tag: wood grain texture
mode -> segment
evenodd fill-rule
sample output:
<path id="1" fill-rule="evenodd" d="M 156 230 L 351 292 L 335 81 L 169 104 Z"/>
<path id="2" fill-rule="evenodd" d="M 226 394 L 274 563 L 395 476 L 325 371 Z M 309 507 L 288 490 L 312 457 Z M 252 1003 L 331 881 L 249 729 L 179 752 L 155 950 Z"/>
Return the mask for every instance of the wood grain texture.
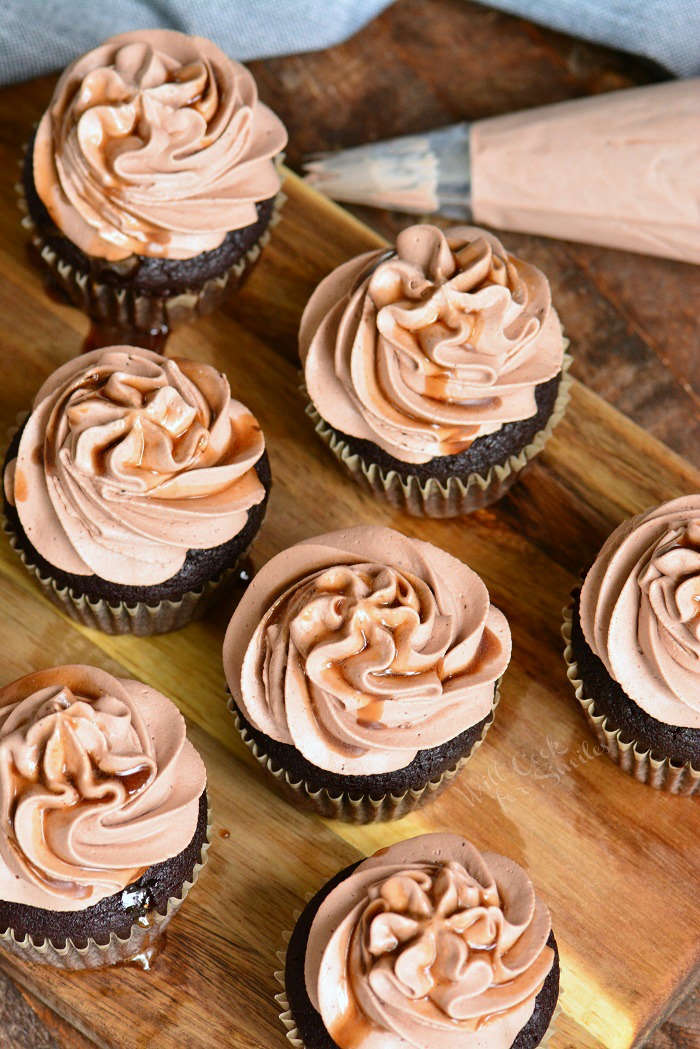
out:
<path id="1" fill-rule="evenodd" d="M 19 980 L 39 1027 L 8 992 L 4 1003 L 26 1044 L 44 1047 L 41 1021 L 48 1021 L 55 1044 L 66 1049 L 222 1044 L 266 1048 L 284 1044 L 271 999 L 275 948 L 304 894 L 359 852 L 424 830 L 458 828 L 483 847 L 499 849 L 524 863 L 551 906 L 563 960 L 564 1011 L 554 1049 L 624 1048 L 639 1043 L 690 986 L 698 966 L 700 908 L 690 889 L 699 865 L 697 804 L 647 791 L 596 754 L 572 700 L 561 660 L 558 614 L 577 575 L 618 520 L 645 506 L 700 487 L 699 472 L 578 383 L 569 413 L 542 455 L 503 502 L 464 521 L 421 522 L 380 507 L 345 480 L 312 433 L 297 395 L 295 336 L 301 308 L 318 279 L 342 259 L 377 242 L 379 237 L 289 177 L 284 218 L 246 290 L 221 313 L 173 336 L 171 350 L 215 363 L 229 374 L 235 391 L 259 417 L 268 440 L 275 482 L 268 518 L 253 551 L 257 564 L 297 539 L 346 523 L 383 522 L 439 544 L 473 564 L 512 623 L 515 649 L 495 727 L 462 777 L 434 806 L 391 827 L 335 827 L 296 813 L 269 794 L 234 731 L 223 701 L 220 643 L 230 608 L 221 600 L 206 621 L 175 635 L 148 640 L 105 637 L 77 629 L 45 602 L 3 540 L 0 546 L 0 615 L 7 638 L 2 679 L 9 680 L 35 666 L 82 659 L 143 678 L 173 697 L 191 720 L 194 740 L 207 760 L 216 818 L 211 863 L 172 928 L 169 947 L 148 976 L 134 970 L 69 975 L 23 966 L 0 954 L 2 970 Z M 361 40 L 337 50 L 290 60 L 285 84 L 293 129 L 303 112 L 309 137 L 316 134 L 307 70 L 317 68 L 315 89 L 340 138 L 352 129 L 347 102 L 353 96 L 375 114 L 371 134 L 387 135 L 382 121 L 423 120 L 419 126 L 536 102 L 630 83 L 629 64 L 554 36 L 468 4 L 435 1 L 459 26 L 456 38 L 473 62 L 501 39 L 511 64 L 485 77 L 451 78 L 449 87 L 435 87 L 441 72 L 421 39 L 435 47 L 436 19 L 420 19 L 415 41 L 405 30 L 421 5 L 404 0 L 380 20 L 377 48 L 363 56 Z M 572 247 L 529 237 L 511 243 L 551 273 L 579 364 L 607 392 L 682 451 L 688 432 L 685 409 L 641 322 L 634 284 L 646 262 L 650 279 L 659 279 L 658 261 L 611 253 L 607 269 L 596 255 L 585 267 Z M 76 351 L 88 325 L 76 311 L 45 297 L 38 274 L 28 265 L 13 200 L 16 152 L 51 90 L 50 79 L 0 93 L 0 306 L 5 319 L 0 374 L 0 427 L 26 406 L 45 375 Z M 661 1036 L 694 1045 L 692 1001 Z M 681 265 L 666 277 L 658 301 L 673 303 L 689 282 Z M 649 368 L 668 409 L 660 412 L 651 396 L 628 405 Z M 279 67 L 275 61 L 255 69 L 265 93 L 271 91 Z M 673 935 L 650 950 L 647 929 L 672 929 Z M 662 321 L 648 295 L 649 328 Z M 374 95 L 368 86 L 368 69 L 381 77 Z M 380 103 L 393 83 L 389 117 Z M 436 96 L 429 113 L 421 108 L 426 95 Z M 685 318 L 675 332 L 687 344 Z M 333 79 L 322 62 L 338 63 Z M 616 254 L 633 273 L 613 266 Z M 408 63 L 398 81 L 399 55 Z"/>
<path id="2" fill-rule="evenodd" d="M 66 1021 L 32 994 L 17 984 L 12 977 L 0 970 L 0 1048 L 5 1049 L 95 1049 L 95 1043 L 79 1032 L 73 1025 Z"/>
<path id="3" fill-rule="evenodd" d="M 0 1045 L 11 1046 L 15 1049 L 59 1049 L 55 1037 L 27 1001 L 23 993 L 4 973 L 0 973 Z"/>

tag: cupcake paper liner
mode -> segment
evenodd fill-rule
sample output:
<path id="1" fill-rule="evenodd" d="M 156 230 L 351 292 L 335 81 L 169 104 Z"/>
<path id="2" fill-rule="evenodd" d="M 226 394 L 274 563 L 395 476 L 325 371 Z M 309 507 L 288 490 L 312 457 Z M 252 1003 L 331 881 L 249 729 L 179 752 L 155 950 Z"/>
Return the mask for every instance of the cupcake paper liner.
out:
<path id="1" fill-rule="evenodd" d="M 567 675 L 579 704 L 598 743 L 621 769 L 639 781 L 659 790 L 678 795 L 691 795 L 700 792 L 700 770 L 694 768 L 689 761 L 680 766 L 667 758 L 661 759 L 655 757 L 637 739 L 623 740 L 622 733 L 605 714 L 596 711 L 595 701 L 585 695 L 584 684 L 571 646 L 573 603 L 569 603 L 563 610 L 562 636 L 565 642 L 564 657 L 567 669 Z"/>
<path id="2" fill-rule="evenodd" d="M 276 956 L 281 968 L 274 972 L 275 981 L 281 986 L 282 990 L 273 996 L 277 1007 L 281 1010 L 278 1015 L 287 1039 L 295 1049 L 307 1049 L 300 1035 L 287 998 L 285 976 L 287 947 L 292 935 L 292 931 L 285 931 L 282 935 L 283 948 L 277 951 Z M 539 1049 L 551 1048 L 551 1039 L 556 1033 L 558 1020 L 562 1012 L 562 993 L 561 989 L 548 1027 L 538 1045 Z M 299 910 L 292 915 L 295 925 L 302 912 Z M 313 894 L 308 894 L 305 900 L 308 904 L 312 898 Z"/>
<path id="3" fill-rule="evenodd" d="M 146 332 L 169 330 L 178 325 L 214 311 L 230 291 L 241 285 L 259 257 L 270 236 L 270 229 L 279 222 L 281 209 L 287 197 L 281 190 L 276 196 L 271 217 L 267 227 L 252 247 L 228 270 L 196 287 L 170 295 L 138 293 L 128 287 L 115 287 L 91 277 L 89 273 L 79 270 L 69 261 L 61 258 L 39 233 L 28 211 L 23 185 L 20 180 L 16 185 L 19 206 L 23 214 L 21 225 L 31 233 L 32 243 L 57 284 L 69 297 L 72 303 L 100 324 L 119 329 Z"/>
<path id="4" fill-rule="evenodd" d="M 511 454 L 504 463 L 492 466 L 485 477 L 476 472 L 464 477 L 456 475 L 442 481 L 436 478 L 421 479 L 415 474 L 403 479 L 395 470 L 385 470 L 376 463 L 369 463 L 358 453 L 353 452 L 348 444 L 320 415 L 312 402 L 308 401 L 306 412 L 314 424 L 315 431 L 355 481 L 380 499 L 415 516 L 442 518 L 458 516 L 487 506 L 501 498 L 514 483 L 525 466 L 541 451 L 565 412 L 569 399 L 572 380 L 569 374 L 572 358 L 566 350 L 570 340 L 565 340 L 561 382 L 553 410 L 544 428 L 536 434 L 530 442 L 516 454 Z"/>
<path id="5" fill-rule="evenodd" d="M 275 1004 L 282 1010 L 278 1015 L 285 1030 L 286 1038 L 295 1049 L 305 1049 L 303 1041 L 300 1036 L 287 998 L 285 976 L 287 948 L 292 935 L 292 930 L 285 930 L 282 934 L 283 947 L 275 953 L 281 968 L 274 972 L 274 979 L 281 986 L 282 990 L 274 996 Z M 292 913 L 292 919 L 295 926 L 303 911 L 298 909 Z M 309 903 L 313 897 L 313 893 L 308 893 L 304 898 L 304 903 Z"/>
<path id="6" fill-rule="evenodd" d="M 179 896 L 169 897 L 165 914 L 154 911 L 142 925 L 138 920 L 132 926 L 129 936 L 123 939 L 111 932 L 108 944 L 99 944 L 92 938 L 81 948 L 68 938 L 63 948 L 57 948 L 47 939 L 37 945 L 27 933 L 23 939 L 17 939 L 13 930 L 9 929 L 0 934 L 0 942 L 6 950 L 27 961 L 52 965 L 58 968 L 70 970 L 84 970 L 131 962 L 147 967 L 150 951 L 158 940 L 196 882 L 207 860 L 207 855 L 210 845 L 211 815 L 209 811 L 206 839 L 202 846 L 199 860 L 194 866 L 191 878 L 183 883 Z"/>
<path id="7" fill-rule="evenodd" d="M 416 789 L 412 788 L 400 795 L 387 794 L 379 798 L 373 798 L 367 795 L 354 798 L 345 792 L 335 796 L 325 788 L 314 791 L 305 780 L 295 781 L 284 768 L 277 765 L 251 736 L 242 722 L 232 697 L 227 695 L 227 705 L 234 717 L 236 727 L 243 741 L 258 762 L 272 779 L 278 791 L 288 801 L 295 805 L 325 817 L 355 824 L 364 824 L 397 820 L 433 800 L 450 784 L 481 745 L 493 722 L 496 708 L 500 699 L 500 681 L 496 686 L 493 704 L 480 738 L 474 743 L 470 751 L 437 778 Z"/>
<path id="8" fill-rule="evenodd" d="M 48 599 L 73 620 L 91 629 L 96 629 L 108 634 L 129 634 L 137 636 L 151 636 L 178 630 L 204 615 L 219 589 L 232 581 L 238 566 L 247 553 L 247 549 L 241 552 L 237 562 L 214 579 L 206 582 L 202 587 L 185 593 L 177 600 L 165 599 L 152 606 L 144 602 L 111 604 L 105 599 L 94 601 L 84 595 L 77 595 L 68 587 L 62 587 L 50 576 L 43 575 L 40 569 L 30 561 L 16 534 L 5 518 L 4 528 L 10 543 L 26 568 L 34 577 Z"/>

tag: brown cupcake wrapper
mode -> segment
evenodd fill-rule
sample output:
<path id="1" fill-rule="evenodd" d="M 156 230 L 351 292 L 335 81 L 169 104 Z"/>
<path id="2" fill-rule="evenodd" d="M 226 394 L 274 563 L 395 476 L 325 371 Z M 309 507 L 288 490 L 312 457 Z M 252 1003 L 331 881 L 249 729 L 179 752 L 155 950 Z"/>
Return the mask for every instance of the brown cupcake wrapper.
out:
<path id="1" fill-rule="evenodd" d="M 183 883 L 180 894 L 169 898 L 165 914 L 155 911 L 148 919 L 148 925 L 133 923 L 128 937 L 123 939 L 111 932 L 108 944 L 99 944 L 90 937 L 85 947 L 80 947 L 68 938 L 63 948 L 57 948 L 48 939 L 37 946 L 28 933 L 20 941 L 11 928 L 0 934 L 0 942 L 5 949 L 26 961 L 47 964 L 66 970 L 81 970 L 99 968 L 116 964 L 131 962 L 147 968 L 156 943 L 198 879 L 200 873 L 207 861 L 207 854 L 210 846 L 211 814 L 209 810 L 206 839 L 202 846 L 199 860 L 194 866 L 191 878 Z"/>
<path id="2" fill-rule="evenodd" d="M 285 976 L 287 947 L 291 938 L 292 931 L 285 931 L 282 935 L 283 949 L 276 951 L 276 957 L 281 967 L 274 972 L 274 980 L 281 986 L 282 990 L 273 996 L 277 1007 L 281 1010 L 278 1015 L 287 1039 L 295 1049 L 306 1049 L 305 1044 L 299 1033 L 296 1023 L 287 998 Z M 561 989 L 548 1027 L 538 1045 L 539 1049 L 554 1049 L 551 1040 L 557 1033 L 557 1023 L 562 1012 L 562 993 Z M 292 915 L 295 925 L 301 915 L 301 911 L 297 911 Z M 312 899 L 312 893 L 306 897 L 306 903 Z"/>
<path id="3" fill-rule="evenodd" d="M 667 758 L 661 759 L 655 757 L 637 740 L 622 740 L 622 733 L 606 715 L 597 712 L 594 699 L 585 696 L 584 685 L 571 644 L 573 609 L 573 601 L 563 609 L 562 636 L 565 642 L 564 657 L 567 669 L 567 677 L 573 687 L 576 698 L 597 741 L 611 759 L 624 771 L 639 781 L 659 790 L 678 795 L 692 795 L 700 792 L 700 770 L 694 768 L 690 762 L 679 765 Z"/>
<path id="4" fill-rule="evenodd" d="M 565 338 L 565 350 L 562 363 L 562 377 L 552 413 L 543 429 L 518 453 L 510 455 L 504 463 L 492 466 L 486 476 L 474 472 L 465 477 L 455 475 L 444 481 L 435 478 L 421 479 L 416 474 L 403 479 L 395 470 L 385 470 L 377 464 L 367 462 L 360 454 L 353 452 L 348 444 L 320 415 L 312 402 L 308 401 L 306 412 L 314 423 L 315 432 L 328 447 L 342 466 L 360 486 L 391 506 L 418 517 L 445 518 L 466 514 L 489 505 L 502 497 L 514 483 L 525 466 L 541 451 L 565 412 L 570 397 L 571 377 L 568 372 L 573 359 L 567 351 L 569 340 Z"/>
<path id="5" fill-rule="evenodd" d="M 387 794 L 379 798 L 373 798 L 366 794 L 354 799 L 346 792 L 336 795 L 331 794 L 326 787 L 314 792 L 306 780 L 293 781 L 286 769 L 277 766 L 252 737 L 242 722 L 232 697 L 227 695 L 227 707 L 233 715 L 236 727 L 243 741 L 258 762 L 272 779 L 278 792 L 292 804 L 327 818 L 340 820 L 354 824 L 364 824 L 397 820 L 435 799 L 450 784 L 481 745 L 493 722 L 496 708 L 500 699 L 500 680 L 496 685 L 494 700 L 480 738 L 473 745 L 469 753 L 459 758 L 457 762 L 438 777 L 417 788 L 412 788 L 400 795 Z"/>
<path id="6" fill-rule="evenodd" d="M 57 284 L 69 297 L 72 303 L 101 325 L 118 329 L 146 332 L 165 331 L 214 311 L 231 291 L 240 286 L 257 261 L 270 236 L 270 228 L 277 224 L 286 196 L 281 190 L 277 194 L 268 226 L 252 247 L 229 269 L 197 287 L 170 295 L 138 293 L 128 287 L 118 288 L 94 279 L 89 273 L 78 270 L 68 261 L 61 258 L 39 233 L 28 211 L 22 181 L 16 184 L 19 206 L 23 214 L 21 225 L 31 233 L 32 243 Z"/>

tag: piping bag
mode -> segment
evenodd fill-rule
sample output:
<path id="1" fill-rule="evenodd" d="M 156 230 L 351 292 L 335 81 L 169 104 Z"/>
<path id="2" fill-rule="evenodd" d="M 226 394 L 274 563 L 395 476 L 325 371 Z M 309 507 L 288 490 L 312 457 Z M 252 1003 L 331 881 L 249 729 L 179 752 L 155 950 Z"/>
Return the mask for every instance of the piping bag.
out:
<path id="1" fill-rule="evenodd" d="M 700 77 L 613 92 L 466 123 L 314 157 L 305 165 L 308 182 L 334 199 L 423 214 L 438 211 L 448 216 L 504 229 L 586 242 L 700 263 Z"/>

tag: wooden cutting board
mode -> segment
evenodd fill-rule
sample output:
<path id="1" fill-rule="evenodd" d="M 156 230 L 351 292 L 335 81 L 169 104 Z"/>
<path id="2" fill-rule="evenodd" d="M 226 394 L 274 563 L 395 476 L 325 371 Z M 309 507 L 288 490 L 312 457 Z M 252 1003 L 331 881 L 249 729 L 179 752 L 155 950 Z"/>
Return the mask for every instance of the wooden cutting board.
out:
<path id="1" fill-rule="evenodd" d="M 214 1045 L 264 1049 L 285 1045 L 274 1002 L 276 951 L 305 895 L 359 854 L 419 832 L 446 829 L 465 834 L 481 848 L 504 852 L 526 867 L 550 908 L 562 958 L 562 1012 L 554 1049 L 637 1046 L 689 987 L 698 969 L 700 949 L 699 850 L 700 809 L 693 799 L 663 796 L 631 780 L 595 751 L 565 676 L 560 635 L 561 610 L 578 574 L 619 520 L 651 504 L 700 488 L 699 473 L 576 382 L 567 416 L 525 477 L 497 507 L 453 521 L 421 521 L 380 506 L 346 479 L 314 434 L 299 399 L 294 335 L 304 303 L 316 282 L 338 262 L 379 242 L 376 235 L 289 175 L 284 216 L 244 292 L 225 311 L 172 335 L 168 351 L 208 361 L 228 372 L 233 390 L 256 414 L 266 434 L 275 482 L 269 512 L 252 554 L 257 565 L 296 540 L 340 526 L 369 522 L 387 524 L 440 545 L 476 568 L 511 622 L 515 647 L 494 726 L 474 760 L 438 802 L 396 824 L 351 829 L 299 813 L 271 794 L 238 738 L 226 709 L 220 651 L 231 599 L 220 602 L 206 620 L 176 634 L 152 639 L 114 638 L 85 631 L 61 616 L 39 593 L 4 539 L 0 542 L 0 609 L 3 644 L 3 682 L 50 663 L 89 661 L 145 680 L 175 699 L 190 721 L 191 735 L 207 764 L 215 820 L 209 864 L 170 930 L 168 947 L 148 974 L 129 967 L 77 975 L 22 964 L 0 952 L 0 966 L 102 1049 L 203 1049 Z M 28 264 L 13 197 L 16 149 L 37 107 L 20 94 L 0 155 L 0 312 L 3 330 L 0 360 L 0 424 L 10 424 L 50 371 L 79 350 L 88 324 L 79 313 L 46 297 L 38 274 Z"/>

